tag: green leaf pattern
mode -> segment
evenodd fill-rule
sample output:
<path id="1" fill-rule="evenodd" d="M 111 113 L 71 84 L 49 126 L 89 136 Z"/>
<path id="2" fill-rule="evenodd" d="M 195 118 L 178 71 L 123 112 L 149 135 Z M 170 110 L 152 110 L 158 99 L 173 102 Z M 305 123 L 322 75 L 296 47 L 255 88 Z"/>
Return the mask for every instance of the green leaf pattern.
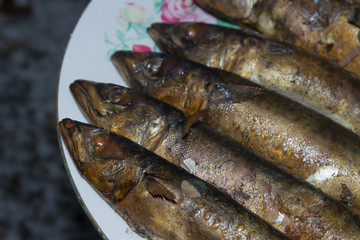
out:
<path id="1" fill-rule="evenodd" d="M 151 24 L 154 20 L 155 16 L 150 16 L 145 19 L 141 19 L 141 14 L 147 16 L 147 10 L 138 5 L 134 3 L 127 3 L 123 5 L 122 4 L 121 9 L 125 14 L 121 20 L 127 24 L 126 28 L 122 30 L 118 29 L 115 30 L 115 35 L 116 39 L 111 39 L 107 33 L 104 33 L 104 40 L 111 48 L 107 51 L 106 56 L 109 61 L 112 54 L 119 49 L 126 50 L 131 50 L 131 43 L 137 40 L 140 40 L 146 38 L 150 38 L 147 33 L 147 29 Z M 154 0 L 154 10 L 156 14 L 161 13 L 161 8 L 163 4 L 163 0 Z M 151 50 L 154 51 L 158 51 L 158 49 L 155 45 Z"/>
<path id="2" fill-rule="evenodd" d="M 114 34 L 112 38 L 116 38 L 111 40 L 107 33 L 104 33 L 104 40 L 110 47 L 106 54 L 108 60 L 110 60 L 111 55 L 116 51 L 120 49 L 125 50 L 131 50 L 134 42 L 141 40 L 140 45 L 150 50 L 155 52 L 159 52 L 159 48 L 154 43 L 151 47 L 141 44 L 148 39 L 151 39 L 147 32 L 147 28 L 155 21 L 157 20 L 156 17 L 161 16 L 162 8 L 164 4 L 164 0 L 152 0 L 153 4 L 153 14 L 148 15 L 149 10 L 137 4 L 132 2 L 128 2 L 122 5 L 119 12 L 120 15 L 118 21 L 121 27 L 122 25 L 124 29 L 116 29 Z M 229 27 L 235 27 L 231 24 L 218 19 L 216 19 L 216 24 L 219 25 Z M 197 7 L 194 5 L 191 12 L 194 12 Z"/>

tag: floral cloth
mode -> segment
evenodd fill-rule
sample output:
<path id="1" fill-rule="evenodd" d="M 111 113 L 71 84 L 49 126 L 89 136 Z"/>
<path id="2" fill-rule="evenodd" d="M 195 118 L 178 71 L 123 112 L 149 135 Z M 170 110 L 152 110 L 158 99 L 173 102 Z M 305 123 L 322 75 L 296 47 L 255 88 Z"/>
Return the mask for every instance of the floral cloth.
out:
<path id="1" fill-rule="evenodd" d="M 127 28 L 128 28 L 130 23 L 144 23 L 146 20 L 148 15 L 147 12 L 146 8 L 145 8 L 134 3 L 129 2 L 124 5 L 120 8 L 120 10 L 118 18 L 118 23 L 123 26 Z"/>
<path id="2" fill-rule="evenodd" d="M 188 21 L 201 22 L 214 22 L 215 24 L 215 18 L 211 16 L 206 14 L 199 8 L 194 4 L 192 0 L 163 0 L 164 4 L 161 9 L 161 17 L 162 21 L 168 23 Z"/>
<path id="3" fill-rule="evenodd" d="M 113 47 L 107 51 L 108 60 L 114 52 L 120 49 L 125 50 L 130 50 L 138 52 L 143 52 L 158 51 L 157 46 L 153 43 L 148 45 L 145 40 L 149 40 L 150 37 L 147 33 L 147 29 L 152 23 L 161 21 L 165 23 L 172 23 L 189 21 L 196 22 L 203 22 L 215 24 L 223 24 L 214 17 L 206 13 L 194 4 L 193 0 L 147 0 L 146 4 L 138 0 L 131 0 L 121 5 L 119 9 L 119 13 L 117 17 L 117 22 L 120 28 L 115 30 L 117 41 L 110 40 L 109 36 L 105 32 L 105 42 Z M 153 5 L 153 9 L 149 9 L 149 5 Z"/>

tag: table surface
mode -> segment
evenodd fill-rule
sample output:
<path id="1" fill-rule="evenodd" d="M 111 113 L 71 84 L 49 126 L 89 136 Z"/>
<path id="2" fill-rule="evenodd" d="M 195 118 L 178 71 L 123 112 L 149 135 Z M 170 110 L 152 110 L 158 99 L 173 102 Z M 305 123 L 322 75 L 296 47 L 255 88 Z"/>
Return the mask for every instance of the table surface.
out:
<path id="1" fill-rule="evenodd" d="M 88 4 L 89 0 L 22 0 L 14 0 L 15 5 L 28 4 L 28 11 L 13 9 L 0 12 L 0 129 L 0 239 L 7 240 L 27 239 L 79 240 L 100 240 L 100 236 L 93 227 L 83 211 L 73 191 L 65 170 L 56 135 L 56 92 L 59 68 L 68 39 L 78 19 Z"/>

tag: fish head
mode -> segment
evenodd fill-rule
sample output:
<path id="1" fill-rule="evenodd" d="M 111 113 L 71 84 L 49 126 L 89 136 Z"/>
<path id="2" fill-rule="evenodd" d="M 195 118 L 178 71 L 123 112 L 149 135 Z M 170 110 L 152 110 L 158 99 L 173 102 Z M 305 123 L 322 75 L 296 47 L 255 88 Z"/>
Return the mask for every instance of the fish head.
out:
<path id="1" fill-rule="evenodd" d="M 111 202 L 121 201 L 136 185 L 140 180 L 143 168 L 135 156 L 139 153 L 131 152 L 129 145 L 134 144 L 129 140 L 111 133 L 105 129 L 99 128 L 93 126 L 68 119 L 63 119 L 58 125 L 64 141 L 75 164 L 81 175 L 104 197 Z"/>
<path id="2" fill-rule="evenodd" d="M 180 23 L 156 23 L 152 24 L 148 31 L 149 34 L 161 50 L 176 56 L 186 57 L 191 59 L 191 56 L 196 55 L 197 59 L 208 58 L 208 55 L 217 50 L 218 45 L 225 42 L 224 39 L 224 33 L 229 29 L 210 24 L 191 22 L 182 22 Z"/>
<path id="3" fill-rule="evenodd" d="M 206 94 L 210 79 L 214 77 L 217 73 L 201 65 L 179 57 L 161 53 L 145 53 L 125 51 L 118 51 L 112 55 L 112 61 L 123 78 L 129 85 L 155 98 L 159 99 L 180 109 L 187 111 L 188 115 L 200 110 L 206 100 Z"/>
<path id="4" fill-rule="evenodd" d="M 125 51 L 121 50 L 116 52 L 111 56 L 111 60 L 115 67 L 118 71 L 122 78 L 125 82 L 127 84 L 131 87 L 140 91 L 143 90 L 142 85 L 146 84 L 148 76 L 143 70 L 144 66 L 141 62 L 149 56 L 152 55 L 157 55 L 157 53 L 141 52 Z"/>
<path id="5" fill-rule="evenodd" d="M 141 91 L 146 91 L 146 89 L 153 85 L 159 84 L 161 82 L 170 85 L 170 82 L 184 82 L 191 69 L 191 64 L 181 58 L 175 57 L 167 54 L 159 53 L 140 52 L 124 51 L 118 51 L 113 54 L 111 58 L 114 65 L 126 83 L 132 87 Z"/>
<path id="6" fill-rule="evenodd" d="M 121 135 L 126 129 L 128 135 L 138 136 L 147 123 L 144 119 L 151 112 L 146 109 L 146 99 L 143 99 L 142 95 L 128 88 L 119 85 L 82 80 L 76 80 L 70 85 L 70 89 L 78 104 L 91 123 L 95 125 L 104 127 Z"/>
<path id="7" fill-rule="evenodd" d="M 71 84 L 70 88 L 73 93 L 83 112 L 87 115 L 89 119 L 94 125 L 101 126 L 111 131 L 128 138 L 150 149 L 158 144 L 162 137 L 175 125 L 179 123 L 183 118 L 182 113 L 178 111 L 170 115 L 168 113 L 173 111 L 170 106 L 143 94 L 133 89 L 111 84 L 100 83 L 83 80 L 78 80 Z"/>

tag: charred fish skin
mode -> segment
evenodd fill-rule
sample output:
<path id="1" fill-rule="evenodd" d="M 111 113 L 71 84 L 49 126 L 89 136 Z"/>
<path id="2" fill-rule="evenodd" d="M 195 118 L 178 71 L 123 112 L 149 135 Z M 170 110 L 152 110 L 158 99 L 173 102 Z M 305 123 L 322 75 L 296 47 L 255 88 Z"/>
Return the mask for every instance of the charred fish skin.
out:
<path id="1" fill-rule="evenodd" d="M 226 79 L 226 82 L 218 82 L 225 84 L 241 85 L 244 86 L 261 88 L 258 84 L 253 83 L 232 73 L 225 71 L 212 71 L 212 75 L 209 74 L 205 77 L 209 78 L 201 82 L 193 82 L 193 87 L 186 89 L 183 88 L 184 83 L 183 78 L 179 78 L 178 81 L 167 82 L 165 76 L 189 76 L 187 80 L 191 81 L 190 77 L 194 66 L 201 68 L 203 65 L 197 64 L 182 58 L 168 56 L 161 53 L 139 53 L 128 51 L 118 51 L 113 54 L 111 58 L 114 65 L 126 83 L 133 88 L 151 95 L 151 91 L 157 91 L 156 85 L 166 85 L 166 88 L 172 91 L 171 97 L 176 96 L 180 96 L 184 98 L 175 100 L 184 104 L 180 109 L 186 109 L 187 114 L 193 114 L 206 108 L 206 103 L 200 100 L 207 98 L 209 84 L 213 81 L 219 81 L 219 79 Z M 164 93 L 164 97 L 165 99 L 168 93 Z M 200 76 L 193 75 L 198 79 Z M 135 70 L 137 74 L 133 74 Z M 163 78 L 158 77 L 160 76 L 164 76 Z M 198 83 L 201 85 L 196 85 Z"/>
<path id="2" fill-rule="evenodd" d="M 360 136 L 360 80 L 349 72 L 333 64 L 320 56 L 313 55 L 299 48 L 261 38 L 236 29 L 226 28 L 214 25 L 198 23 L 187 23 L 167 24 L 155 23 L 148 31 L 161 50 L 170 54 L 183 57 L 208 66 L 225 70 L 235 73 L 264 87 L 275 91 L 321 113 L 356 133 Z"/>
<path id="3" fill-rule="evenodd" d="M 324 57 L 339 64 L 346 69 L 355 73 L 360 77 L 360 40 L 358 35 L 360 30 L 360 23 L 357 14 L 360 8 L 360 3 L 355 3 L 347 4 L 343 1 L 331 0 L 315 1 L 311 0 L 291 1 L 286 0 L 258 1 L 244 1 L 196 0 L 194 1 L 206 10 L 218 16 L 229 19 L 234 22 L 241 24 L 246 24 L 270 38 L 274 39 L 301 47 L 311 52 L 315 52 Z"/>
<path id="4" fill-rule="evenodd" d="M 360 171 L 360 142 L 359 137 L 321 115 L 274 92 L 263 89 L 261 95 L 249 97 L 245 94 L 245 100 L 243 93 L 233 92 L 230 88 L 237 88 L 235 84 L 246 84 L 245 80 L 233 74 L 207 67 L 169 55 L 156 53 L 139 53 L 120 51 L 114 54 L 112 59 L 119 72 L 130 86 L 137 86 L 141 85 L 140 90 L 150 96 L 165 102 L 191 115 L 202 111 L 201 120 L 213 128 L 231 137 L 237 141 L 302 179 L 306 180 L 334 198 L 350 206 L 358 212 L 360 211 Z M 231 96 L 228 99 L 221 96 Z"/>
<path id="5" fill-rule="evenodd" d="M 100 128 L 68 119 L 64 119 L 58 124 L 65 142 L 81 174 L 114 209 L 141 235 L 151 239 L 265 239 L 287 239 L 286 237 L 258 218 L 250 213 L 234 201 L 226 194 L 169 162 L 128 139 Z"/>
<path id="6" fill-rule="evenodd" d="M 132 140 L 170 161 L 176 165 L 181 166 L 197 176 L 228 192 L 235 200 L 254 213 L 294 239 L 326 239 L 330 237 L 345 239 L 355 239 L 360 236 L 360 223 L 357 216 L 341 204 L 331 199 L 319 190 L 271 165 L 265 160 L 242 146 L 237 142 L 220 134 L 204 124 L 196 123 L 183 134 L 186 127 L 184 115 L 178 110 L 153 98 L 142 96 L 134 90 L 114 85 L 91 82 L 82 80 L 74 82 L 71 87 L 73 94 L 86 93 L 75 97 L 86 99 L 89 106 L 80 105 L 84 109 L 101 112 L 100 110 L 95 108 L 91 101 L 100 101 L 107 102 L 107 114 L 103 116 L 98 116 L 85 111 L 91 122 L 101 123 L 101 126 Z M 135 135 L 133 129 L 142 129 L 141 133 Z M 114 101 L 110 99 L 127 99 L 127 101 Z M 111 107 L 110 102 L 114 103 Z"/>

